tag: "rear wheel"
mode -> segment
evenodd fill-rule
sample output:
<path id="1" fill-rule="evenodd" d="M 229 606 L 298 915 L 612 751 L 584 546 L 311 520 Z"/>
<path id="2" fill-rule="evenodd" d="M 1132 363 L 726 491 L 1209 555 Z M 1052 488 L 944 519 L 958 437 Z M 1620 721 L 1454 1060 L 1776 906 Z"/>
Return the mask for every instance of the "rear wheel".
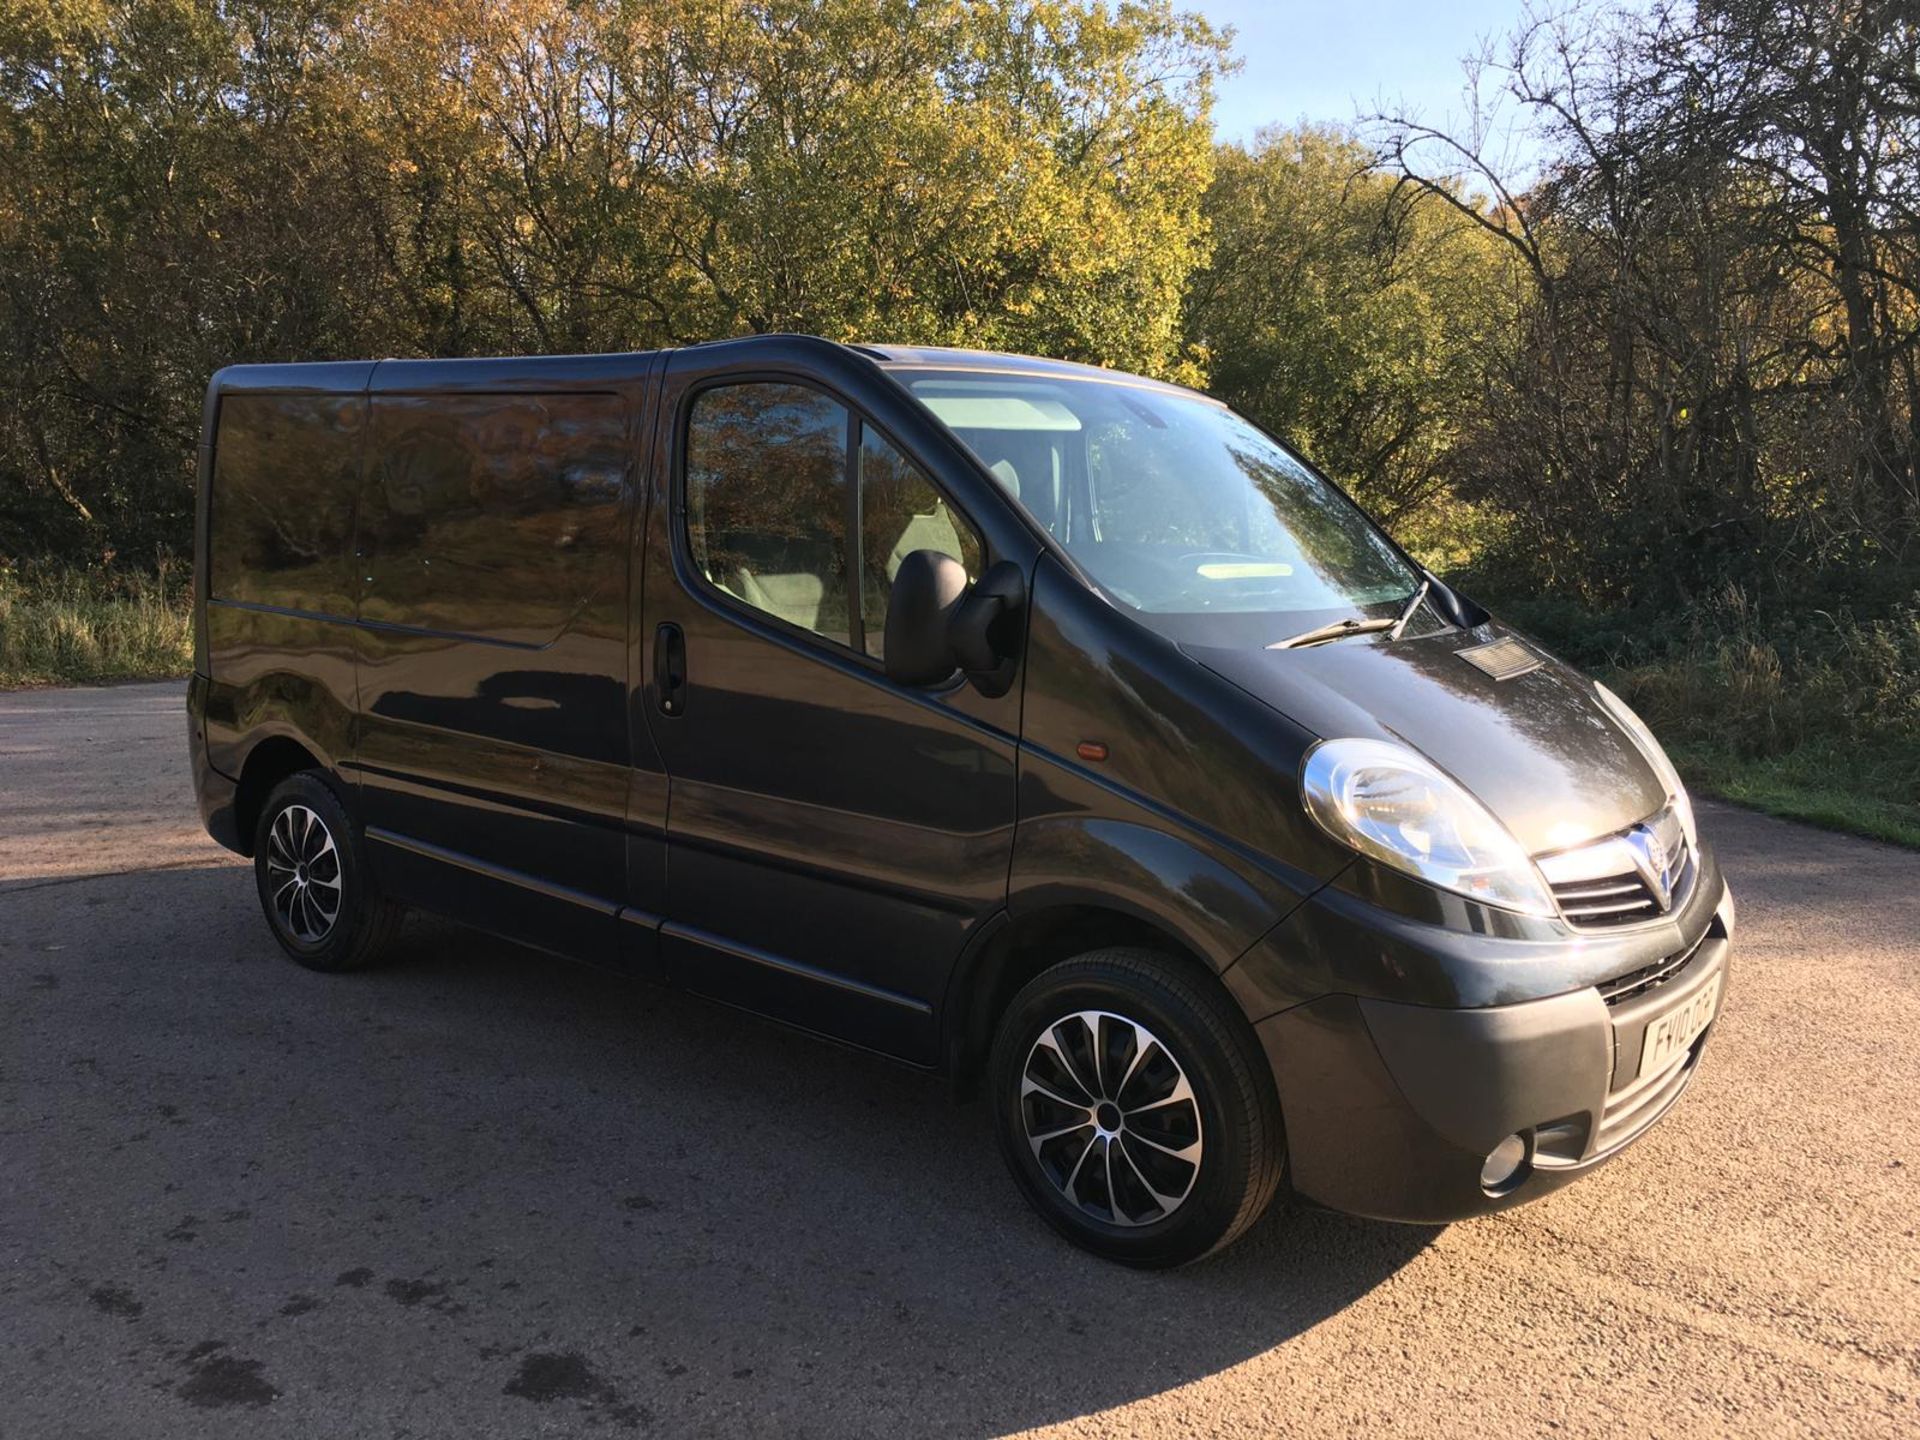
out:
<path id="1" fill-rule="evenodd" d="M 1031 1204 L 1063 1235 L 1096 1254 L 1137 1267 L 1157 1268 L 1183 1264 L 1231 1243 L 1261 1215 L 1276 1191 L 1285 1160 L 1279 1113 L 1264 1058 L 1229 998 L 1175 961 L 1142 949 L 1106 949 L 1047 969 L 1018 993 L 1001 1022 L 990 1063 L 997 1129 L 1006 1161 Z"/>
<path id="2" fill-rule="evenodd" d="M 365 968 L 381 960 L 404 916 L 404 907 L 377 894 L 363 856 L 360 838 L 334 791 L 314 772 L 301 772 L 282 781 L 269 795 L 257 823 L 254 852 L 257 890 L 267 921 L 281 947 L 300 964 L 319 971 L 340 972 Z"/>

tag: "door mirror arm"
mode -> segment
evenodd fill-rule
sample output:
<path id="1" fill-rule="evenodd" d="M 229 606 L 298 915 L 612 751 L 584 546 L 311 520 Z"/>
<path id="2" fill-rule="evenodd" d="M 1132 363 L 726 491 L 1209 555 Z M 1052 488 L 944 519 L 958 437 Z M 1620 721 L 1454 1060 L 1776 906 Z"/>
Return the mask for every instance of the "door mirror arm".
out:
<path id="1" fill-rule="evenodd" d="M 1026 584 L 1020 567 L 1007 560 L 993 565 L 963 595 L 950 616 L 948 629 L 954 657 L 971 684 L 982 694 L 991 698 L 1006 694 L 1012 685 L 1017 665 L 1021 629 L 1020 620 L 1026 604 Z"/>

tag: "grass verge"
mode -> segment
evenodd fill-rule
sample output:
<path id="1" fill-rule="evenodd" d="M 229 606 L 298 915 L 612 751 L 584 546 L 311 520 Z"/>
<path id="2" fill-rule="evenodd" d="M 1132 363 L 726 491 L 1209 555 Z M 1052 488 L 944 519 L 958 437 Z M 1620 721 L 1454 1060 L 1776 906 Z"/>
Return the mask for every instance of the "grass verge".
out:
<path id="1" fill-rule="evenodd" d="M 1755 760 L 1707 745 L 1682 743 L 1672 746 L 1672 757 L 1694 793 L 1724 799 L 1777 817 L 1920 849 L 1920 806 L 1889 797 L 1891 791 L 1875 783 L 1870 763 L 1865 774 L 1853 773 L 1858 766 L 1813 746 L 1778 756 Z"/>
<path id="2" fill-rule="evenodd" d="M 190 583 L 185 570 L 164 564 L 152 573 L 126 570 L 38 569 L 0 565 L 0 688 L 99 683 L 119 680 L 165 678 L 185 675 L 191 666 Z"/>

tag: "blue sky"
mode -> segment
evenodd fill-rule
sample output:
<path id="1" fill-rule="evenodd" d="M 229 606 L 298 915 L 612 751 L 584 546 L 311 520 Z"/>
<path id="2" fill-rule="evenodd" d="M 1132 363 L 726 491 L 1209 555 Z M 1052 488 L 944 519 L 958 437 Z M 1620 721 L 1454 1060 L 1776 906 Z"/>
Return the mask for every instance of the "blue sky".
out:
<path id="1" fill-rule="evenodd" d="M 1504 37 L 1519 21 L 1522 0 L 1291 0 L 1187 0 L 1183 5 L 1239 32 L 1234 46 L 1245 67 L 1221 85 L 1215 111 L 1216 132 L 1222 140 L 1250 141 L 1256 128 L 1269 123 L 1292 124 L 1300 120 L 1351 122 L 1358 113 L 1407 103 L 1431 123 L 1464 116 L 1462 58 L 1486 36 Z"/>

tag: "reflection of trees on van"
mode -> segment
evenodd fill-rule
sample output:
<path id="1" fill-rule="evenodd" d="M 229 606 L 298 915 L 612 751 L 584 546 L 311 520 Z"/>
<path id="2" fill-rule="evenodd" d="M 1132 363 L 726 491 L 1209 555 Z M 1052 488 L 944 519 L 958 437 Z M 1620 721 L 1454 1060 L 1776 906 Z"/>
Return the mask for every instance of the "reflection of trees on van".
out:
<path id="1" fill-rule="evenodd" d="M 210 503 L 213 534 L 211 592 L 217 598 L 345 616 L 353 610 L 349 562 L 359 441 L 367 407 L 360 397 L 240 395 L 226 398 Z"/>
<path id="2" fill-rule="evenodd" d="M 1633 793 L 1645 771 L 1639 752 L 1602 710 L 1584 701 L 1590 689 L 1584 678 L 1554 662 L 1511 681 L 1499 682 L 1497 701 L 1490 700 L 1484 675 L 1458 658 L 1458 649 L 1473 638 L 1451 630 L 1434 630 L 1427 638 L 1415 635 L 1396 643 L 1370 642 L 1373 648 L 1363 655 L 1360 641 L 1315 652 L 1315 664 L 1322 680 L 1336 690 L 1343 688 L 1342 673 L 1353 666 L 1353 689 L 1402 694 L 1432 694 L 1427 685 L 1436 685 L 1473 714 L 1462 714 L 1456 728 L 1495 726 L 1525 738 L 1527 748 L 1562 754 L 1568 770 L 1590 794 L 1600 797 Z M 1361 674 L 1383 659 L 1417 673 L 1426 684 L 1385 687 Z"/>
<path id="3" fill-rule="evenodd" d="M 850 640 L 846 567 L 846 505 L 847 411 L 820 392 L 792 384 L 751 383 L 713 388 L 696 396 L 686 433 L 687 526 L 693 561 L 713 584 L 760 610 L 846 645 Z"/>
<path id="4" fill-rule="evenodd" d="M 801 385 L 756 382 L 715 387 L 695 396 L 685 441 L 688 542 L 694 562 L 712 584 L 760 610 L 840 643 L 851 643 L 847 578 L 847 473 L 849 412 L 823 394 Z M 905 554 L 927 548 L 954 557 L 977 579 L 982 567 L 981 543 L 968 524 L 953 514 L 927 478 L 881 436 L 863 425 L 859 445 L 861 603 L 866 653 L 881 656 L 891 582 Z"/>
<path id="5" fill-rule="evenodd" d="M 371 711 L 380 717 L 447 732 L 479 734 L 538 750 L 618 763 L 622 756 L 613 731 L 597 720 L 619 713 L 624 691 L 615 677 L 568 669 L 549 670 L 525 668 L 487 673 L 469 694 L 436 694 L 394 689 L 381 692 Z"/>
<path id="6" fill-rule="evenodd" d="M 508 626 L 522 639 L 551 640 L 583 606 L 616 592 L 624 576 L 621 515 L 629 448 L 624 408 L 612 395 L 379 396 L 374 403 L 372 453 L 378 457 L 365 479 L 359 534 L 369 556 L 362 618 L 468 633 Z"/>
<path id="7" fill-rule="evenodd" d="M 1228 445 L 1230 455 L 1271 509 L 1262 528 L 1274 537 L 1248 546 L 1257 553 L 1269 553 L 1281 531 L 1296 563 L 1304 561 L 1329 583 L 1337 578 L 1363 595 L 1383 586 L 1390 596 L 1404 591 L 1406 570 L 1380 533 L 1364 521 L 1351 504 L 1334 489 L 1277 451 L 1258 453 L 1244 447 Z"/>
<path id="8" fill-rule="evenodd" d="M 1200 450 L 1179 425 L 1151 427 L 1146 420 L 1129 416 L 1091 425 L 1087 443 L 1094 516 L 1102 544 L 1145 545 L 1197 552 L 1226 552 L 1311 568 L 1328 588 L 1352 589 L 1362 598 L 1387 598 L 1405 591 L 1405 570 L 1384 541 L 1335 490 L 1283 452 L 1225 441 L 1219 459 Z"/>
<path id="9" fill-rule="evenodd" d="M 1180 457 L 1156 442 L 1145 421 L 1131 415 L 1093 421 L 1086 436 L 1088 467 L 1093 489 L 1093 507 L 1102 542 L 1184 547 L 1195 550 L 1245 549 L 1244 523 L 1196 487 L 1192 465 L 1181 466 Z"/>

